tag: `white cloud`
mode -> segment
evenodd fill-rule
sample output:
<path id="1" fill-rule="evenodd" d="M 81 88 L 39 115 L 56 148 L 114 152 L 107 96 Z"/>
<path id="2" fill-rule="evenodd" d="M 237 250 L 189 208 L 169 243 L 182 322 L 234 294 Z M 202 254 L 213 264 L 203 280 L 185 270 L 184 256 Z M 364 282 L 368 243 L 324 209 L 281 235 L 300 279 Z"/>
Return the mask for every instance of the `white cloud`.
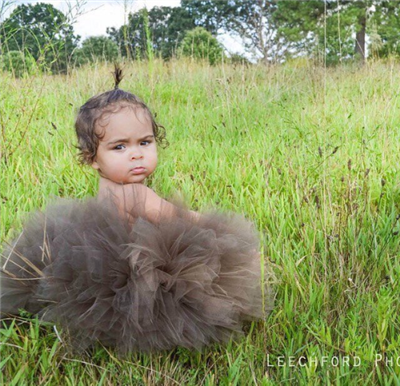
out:
<path id="1" fill-rule="evenodd" d="M 105 35 L 107 27 L 113 27 L 118 28 L 122 26 L 127 18 L 127 16 L 130 12 L 134 12 L 144 7 L 150 9 L 155 6 L 168 6 L 172 7 L 180 5 L 180 0 L 125 0 L 127 1 L 122 0 L 118 1 L 89 1 L 85 9 L 85 14 L 81 15 L 74 26 L 75 32 L 85 38 L 89 36 L 101 35 Z"/>

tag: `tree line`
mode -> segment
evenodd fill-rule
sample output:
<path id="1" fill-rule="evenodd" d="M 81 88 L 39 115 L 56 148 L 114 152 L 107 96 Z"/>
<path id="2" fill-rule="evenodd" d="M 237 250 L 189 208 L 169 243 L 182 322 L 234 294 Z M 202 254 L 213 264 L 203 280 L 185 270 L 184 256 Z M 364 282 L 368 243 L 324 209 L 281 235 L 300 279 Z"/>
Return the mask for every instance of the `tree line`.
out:
<path id="1" fill-rule="evenodd" d="M 303 57 L 321 61 L 329 65 L 351 60 L 365 61 L 367 55 L 375 57 L 400 56 L 400 2 L 378 0 L 182 0 L 179 7 L 154 7 L 150 10 L 144 9 L 129 14 L 125 25 L 118 28 L 108 28 L 105 36 L 91 37 L 81 42 L 67 16 L 50 4 L 43 3 L 19 5 L 0 26 L 0 52 L 4 68 L 11 64 L 13 68 L 42 67 L 55 72 L 64 72 L 72 65 L 79 65 L 96 60 L 115 60 L 118 56 L 133 60 L 147 59 L 151 56 L 157 56 L 165 60 L 181 55 L 207 59 L 213 64 L 223 58 L 226 54 L 216 37 L 224 32 L 240 38 L 246 51 L 254 53 L 264 64 L 279 63 L 292 58 Z M 231 52 L 230 57 L 244 62 L 245 58 Z"/>

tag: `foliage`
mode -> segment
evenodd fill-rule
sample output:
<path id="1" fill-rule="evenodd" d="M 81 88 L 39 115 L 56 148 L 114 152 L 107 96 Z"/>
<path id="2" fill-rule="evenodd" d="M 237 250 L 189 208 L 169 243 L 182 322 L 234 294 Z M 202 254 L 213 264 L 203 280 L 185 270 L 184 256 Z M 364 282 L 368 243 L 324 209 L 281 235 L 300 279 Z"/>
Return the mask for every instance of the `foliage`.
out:
<path id="1" fill-rule="evenodd" d="M 213 65 L 222 60 L 223 56 L 223 49 L 219 42 L 212 34 L 202 27 L 197 27 L 192 30 L 187 32 L 181 44 L 179 51 L 181 55 L 201 60 L 208 60 L 211 65 Z"/>
<path id="2" fill-rule="evenodd" d="M 107 28 L 107 33 L 119 46 L 122 55 L 135 58 L 147 58 L 148 52 L 145 23 L 146 17 L 148 18 L 148 26 L 152 41 L 152 48 L 156 55 L 160 56 L 164 59 L 168 59 L 175 55 L 178 47 L 183 38 L 186 30 L 194 29 L 195 25 L 193 20 L 186 10 L 180 7 L 154 7 L 150 10 L 142 9 L 134 13 L 129 14 L 127 26 L 123 26 L 119 29 L 111 28 Z"/>
<path id="3" fill-rule="evenodd" d="M 365 41 L 366 34 L 372 34 L 375 40 L 370 43 L 369 49 L 375 51 L 380 56 L 385 56 L 390 52 L 398 52 L 399 46 L 397 37 L 400 30 L 400 2 L 396 2 L 377 0 L 359 0 L 355 1 L 341 0 L 329 0 L 325 1 L 311 0 L 309 1 L 279 1 L 277 10 L 274 15 L 275 22 L 278 27 L 278 33 L 293 44 L 294 55 L 306 55 L 318 59 L 326 56 L 326 62 L 335 64 L 348 59 L 353 59 L 361 51 L 366 52 Z M 382 40 L 377 49 L 371 45 Z"/>
<path id="4" fill-rule="evenodd" d="M 371 41 L 370 47 L 371 51 L 375 52 L 377 57 L 387 57 L 391 55 L 396 55 L 400 57 L 400 41 L 399 37 L 400 29 L 400 3 L 397 1 L 380 1 L 376 11 L 373 15 L 371 22 L 372 26 L 372 32 L 376 32 L 375 41 Z M 374 42 L 376 46 L 372 46 Z M 377 44 L 377 39 L 379 43 Z"/>
<path id="5" fill-rule="evenodd" d="M 251 62 L 243 55 L 239 53 L 230 53 L 229 56 L 228 61 L 232 64 L 236 65 L 237 64 L 245 65 L 247 66 L 251 64 Z"/>
<path id="6" fill-rule="evenodd" d="M 227 20 L 235 9 L 236 8 L 235 4 L 231 5 L 232 1 L 220 0 L 181 0 L 181 6 L 190 16 L 193 20 L 196 26 L 200 26 L 204 28 L 212 34 L 217 35 L 220 29 L 223 28 Z"/>
<path id="7" fill-rule="evenodd" d="M 289 40 L 295 42 L 294 46 L 298 54 L 304 54 L 315 59 L 326 60 L 327 64 L 340 62 L 344 59 L 349 59 L 353 57 L 355 53 L 355 41 L 353 37 L 360 27 L 359 20 L 365 14 L 366 9 L 361 2 L 352 2 L 354 3 L 332 1 L 322 2 L 318 1 L 298 2 L 290 1 L 283 3 L 279 3 L 275 18 L 278 25 L 279 23 L 279 33 L 283 35 Z"/>
<path id="8" fill-rule="evenodd" d="M 90 62 L 101 61 L 106 61 L 110 62 L 114 61 L 118 58 L 119 54 L 118 45 L 113 41 L 109 38 L 105 36 L 97 36 L 93 37 L 86 38 L 82 43 L 82 47 L 74 51 L 74 60 L 76 64 L 80 65 L 85 64 Z"/>
<path id="9" fill-rule="evenodd" d="M 79 38 L 73 34 L 73 27 L 69 24 L 66 16 L 52 5 L 44 3 L 38 3 L 34 5 L 30 4 L 22 4 L 15 8 L 11 14 L 0 26 L 0 46 L 3 54 L 10 51 L 20 51 L 34 58 L 41 67 L 46 68 L 54 72 L 64 72 L 67 68 L 71 58 L 74 49 L 77 45 Z"/>
<path id="10" fill-rule="evenodd" d="M 264 63 L 276 62 L 281 59 L 285 43 L 283 39 L 277 33 L 277 28 L 273 16 L 277 8 L 277 0 L 262 0 L 258 1 L 248 0 L 236 0 L 226 1 L 218 0 L 196 1 L 182 0 L 182 7 L 186 7 L 195 16 L 196 24 L 207 28 L 210 32 L 224 31 L 241 38 L 244 46 L 248 52 L 252 52 L 257 56 L 261 57 Z"/>
<path id="11" fill-rule="evenodd" d="M 3 70 L 13 73 L 14 76 L 19 77 L 23 76 L 25 74 L 33 74 L 37 70 L 37 66 L 35 61 L 32 57 L 28 55 L 24 55 L 24 53 L 20 51 L 9 51 L 1 56 L 1 66 Z"/>

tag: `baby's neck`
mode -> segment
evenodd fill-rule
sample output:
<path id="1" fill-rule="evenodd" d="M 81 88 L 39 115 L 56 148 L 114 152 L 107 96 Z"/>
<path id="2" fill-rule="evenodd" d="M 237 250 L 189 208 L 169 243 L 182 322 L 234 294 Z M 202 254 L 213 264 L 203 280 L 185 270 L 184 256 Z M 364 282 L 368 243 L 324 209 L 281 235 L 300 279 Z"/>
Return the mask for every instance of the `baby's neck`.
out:
<path id="1" fill-rule="evenodd" d="M 112 181 L 107 179 L 100 176 L 99 178 L 99 182 L 98 197 L 103 196 L 110 188 L 111 190 L 115 189 L 115 185 L 117 184 Z"/>

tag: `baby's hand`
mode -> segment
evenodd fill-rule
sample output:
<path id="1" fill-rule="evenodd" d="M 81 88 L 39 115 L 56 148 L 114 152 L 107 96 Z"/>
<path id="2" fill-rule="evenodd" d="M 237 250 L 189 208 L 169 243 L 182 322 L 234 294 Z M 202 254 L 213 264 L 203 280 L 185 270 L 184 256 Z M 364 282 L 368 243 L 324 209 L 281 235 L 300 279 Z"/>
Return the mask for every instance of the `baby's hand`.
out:
<path id="1" fill-rule="evenodd" d="M 201 214 L 194 211 L 190 210 L 189 212 L 192 216 L 192 217 L 195 221 L 199 221 L 200 220 L 202 216 L 200 215 Z"/>

